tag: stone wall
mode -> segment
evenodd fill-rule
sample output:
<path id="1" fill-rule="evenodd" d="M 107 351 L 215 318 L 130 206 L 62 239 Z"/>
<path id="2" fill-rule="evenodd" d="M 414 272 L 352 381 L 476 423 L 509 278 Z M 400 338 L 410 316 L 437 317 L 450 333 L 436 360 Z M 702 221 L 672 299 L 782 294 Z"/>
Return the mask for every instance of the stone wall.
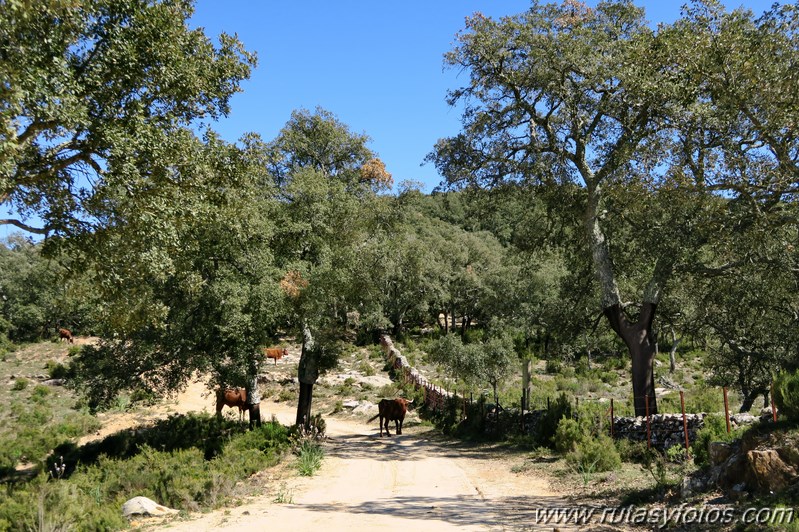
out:
<path id="1" fill-rule="evenodd" d="M 414 368 L 394 345 L 390 337 L 383 335 L 380 341 L 386 359 L 393 367 L 397 375 L 424 391 L 426 405 L 434 409 L 443 408 L 446 399 L 452 397 L 452 393 L 432 384 Z M 649 417 L 649 435 L 652 447 L 662 450 L 677 445 L 685 446 L 685 437 L 682 414 L 656 414 Z M 546 410 L 525 411 L 523 421 L 518 409 L 507 409 L 496 414 L 489 408 L 486 412 L 486 430 L 490 432 L 516 427 L 528 434 L 534 434 L 537 422 Z M 634 441 L 647 441 L 647 421 L 645 417 L 613 417 L 613 437 L 618 438 L 627 438 Z M 693 443 L 699 430 L 703 427 L 705 417 L 709 414 L 686 414 L 686 421 L 689 445 Z M 753 423 L 761 419 L 770 419 L 770 414 L 765 414 L 760 418 L 747 414 L 735 414 L 730 416 L 730 423 L 733 430 L 740 426 Z M 611 427 L 606 423 L 609 433 Z"/>
<path id="2" fill-rule="evenodd" d="M 416 369 L 412 367 L 407 359 L 394 345 L 390 337 L 383 335 L 380 339 L 380 344 L 386 358 L 387 362 L 391 364 L 398 376 L 407 382 L 413 383 L 416 388 L 424 391 L 425 403 L 430 409 L 443 409 L 445 404 L 446 399 L 452 397 L 452 393 L 432 384 Z"/>

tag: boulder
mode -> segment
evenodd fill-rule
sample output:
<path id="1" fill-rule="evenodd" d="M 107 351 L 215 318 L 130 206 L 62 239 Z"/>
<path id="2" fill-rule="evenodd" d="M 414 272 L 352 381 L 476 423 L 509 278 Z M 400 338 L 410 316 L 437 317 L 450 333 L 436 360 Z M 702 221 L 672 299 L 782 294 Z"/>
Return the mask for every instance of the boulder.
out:
<path id="1" fill-rule="evenodd" d="M 721 442 L 710 442 L 708 446 L 708 451 L 711 464 L 715 466 L 722 464 L 731 456 L 734 450 L 733 446 L 727 443 Z"/>
<path id="2" fill-rule="evenodd" d="M 751 450 L 746 453 L 746 459 L 748 466 L 746 473 L 746 480 L 749 487 L 761 493 L 777 492 L 791 485 L 799 476 L 796 469 L 785 463 L 776 449 L 765 449 L 763 450 Z"/>
<path id="3" fill-rule="evenodd" d="M 734 453 L 723 463 L 715 468 L 711 476 L 711 480 L 716 479 L 719 487 L 723 490 L 729 491 L 735 486 L 744 482 L 747 469 L 747 461 L 745 455 Z"/>
<path id="4" fill-rule="evenodd" d="M 694 476 L 684 477 L 681 488 L 681 497 L 686 498 L 690 497 L 696 493 L 704 492 L 708 486 L 708 479 L 698 475 Z"/>
<path id="5" fill-rule="evenodd" d="M 122 514 L 126 517 L 130 517 L 135 515 L 154 516 L 165 516 L 179 513 L 179 511 L 165 507 L 148 498 L 142 496 L 138 496 L 128 500 L 122 506 Z"/>

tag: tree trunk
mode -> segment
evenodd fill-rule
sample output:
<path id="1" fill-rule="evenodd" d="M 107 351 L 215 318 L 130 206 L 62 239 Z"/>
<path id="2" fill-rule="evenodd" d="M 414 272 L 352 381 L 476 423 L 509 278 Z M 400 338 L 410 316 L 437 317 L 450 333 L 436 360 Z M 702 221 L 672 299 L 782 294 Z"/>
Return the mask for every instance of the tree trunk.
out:
<path id="1" fill-rule="evenodd" d="M 522 411 L 530 409 L 529 401 L 530 391 L 530 376 L 531 362 L 528 358 L 522 361 L 522 382 L 523 392 Z"/>
<path id="2" fill-rule="evenodd" d="M 257 359 L 253 359 L 249 365 L 248 377 L 245 390 L 246 392 L 249 420 L 249 425 L 250 429 L 261 426 L 260 405 L 261 398 L 258 386 L 258 368 L 259 364 Z"/>
<path id="3" fill-rule="evenodd" d="M 652 303 L 644 303 L 637 322 L 630 324 L 619 304 L 604 309 L 604 313 L 613 329 L 625 343 L 631 356 L 632 364 L 632 378 L 635 416 L 646 416 L 647 407 L 646 402 L 649 396 L 648 413 L 657 414 L 657 405 L 654 390 L 654 380 L 653 365 L 655 354 L 655 347 L 651 337 L 651 326 L 655 315 L 656 305 Z"/>
<path id="4" fill-rule="evenodd" d="M 444 318 L 444 331 L 445 335 L 449 333 L 449 314 L 447 310 L 445 310 L 443 314 Z"/>
<path id="5" fill-rule="evenodd" d="M 403 318 L 401 314 L 395 318 L 392 331 L 394 338 L 399 339 L 401 335 L 403 328 L 403 323 L 402 325 Z"/>
<path id="6" fill-rule="evenodd" d="M 681 339 L 677 338 L 674 330 L 672 327 L 671 331 L 672 341 L 672 346 L 670 350 L 669 356 L 670 362 L 670 373 L 674 373 L 676 369 L 676 352 Z"/>
<path id="7" fill-rule="evenodd" d="M 742 403 L 738 413 L 747 413 L 752 407 L 755 401 L 758 397 L 762 395 L 764 397 L 766 406 L 770 406 L 767 399 L 768 395 L 768 392 L 761 389 L 757 390 L 753 390 L 749 391 L 742 390 Z"/>
<path id="8" fill-rule="evenodd" d="M 751 409 L 753 405 L 755 400 L 760 393 L 751 393 L 749 394 L 742 394 L 742 403 L 738 413 L 747 413 Z"/>
<path id="9" fill-rule="evenodd" d="M 627 346 L 632 362 L 632 378 L 635 414 L 639 416 L 645 415 L 648 397 L 650 414 L 657 412 L 654 384 L 653 365 L 655 353 L 655 345 L 652 327 L 656 309 L 663 289 L 672 269 L 672 258 L 667 256 L 657 258 L 652 277 L 644 291 L 641 311 L 637 322 L 630 323 L 624 314 L 606 236 L 601 225 L 601 212 L 602 194 L 600 184 L 601 178 L 593 174 L 584 163 L 579 169 L 586 183 L 588 195 L 584 221 L 591 251 L 595 274 L 600 287 L 601 299 L 601 307 L 611 326 Z"/>
<path id="10" fill-rule="evenodd" d="M 301 425 L 307 429 L 310 428 L 311 408 L 313 393 L 313 383 L 306 383 L 300 382 L 300 391 L 297 414 L 295 422 L 296 425 Z"/>
<path id="11" fill-rule="evenodd" d="M 303 340 L 301 356 L 298 367 L 298 378 L 300 385 L 300 394 L 298 405 L 296 420 L 297 425 L 303 424 L 306 429 L 310 427 L 313 387 L 317 379 L 319 374 L 317 357 L 318 353 L 312 333 L 308 324 L 303 322 Z"/>
<path id="12" fill-rule="evenodd" d="M 250 404 L 248 412 L 249 418 L 249 428 L 252 429 L 257 427 L 261 427 L 262 423 L 260 412 L 260 404 L 258 403 L 256 404 Z"/>

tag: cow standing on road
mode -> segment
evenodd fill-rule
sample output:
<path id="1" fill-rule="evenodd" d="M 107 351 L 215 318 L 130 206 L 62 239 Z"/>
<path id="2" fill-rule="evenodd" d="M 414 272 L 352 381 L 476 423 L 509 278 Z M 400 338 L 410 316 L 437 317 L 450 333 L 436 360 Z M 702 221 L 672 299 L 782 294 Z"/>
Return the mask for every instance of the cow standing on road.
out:
<path id="1" fill-rule="evenodd" d="M 397 398 L 393 399 L 382 399 L 378 404 L 379 413 L 367 421 L 368 424 L 376 418 L 380 417 L 380 436 L 382 437 L 383 424 L 385 423 L 386 436 L 391 436 L 389 429 L 389 422 L 393 420 L 395 423 L 395 427 L 397 435 L 402 435 L 402 426 L 408 406 L 413 402 L 403 398 Z"/>

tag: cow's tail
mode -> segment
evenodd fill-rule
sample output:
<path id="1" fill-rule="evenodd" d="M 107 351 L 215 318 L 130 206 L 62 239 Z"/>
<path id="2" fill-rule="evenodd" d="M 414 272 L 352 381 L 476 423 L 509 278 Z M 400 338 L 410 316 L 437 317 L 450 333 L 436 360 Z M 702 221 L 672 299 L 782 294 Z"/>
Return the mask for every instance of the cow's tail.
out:
<path id="1" fill-rule="evenodd" d="M 368 420 L 367 419 L 367 423 L 370 423 L 379 417 L 380 414 L 379 413 L 377 414 Z"/>

